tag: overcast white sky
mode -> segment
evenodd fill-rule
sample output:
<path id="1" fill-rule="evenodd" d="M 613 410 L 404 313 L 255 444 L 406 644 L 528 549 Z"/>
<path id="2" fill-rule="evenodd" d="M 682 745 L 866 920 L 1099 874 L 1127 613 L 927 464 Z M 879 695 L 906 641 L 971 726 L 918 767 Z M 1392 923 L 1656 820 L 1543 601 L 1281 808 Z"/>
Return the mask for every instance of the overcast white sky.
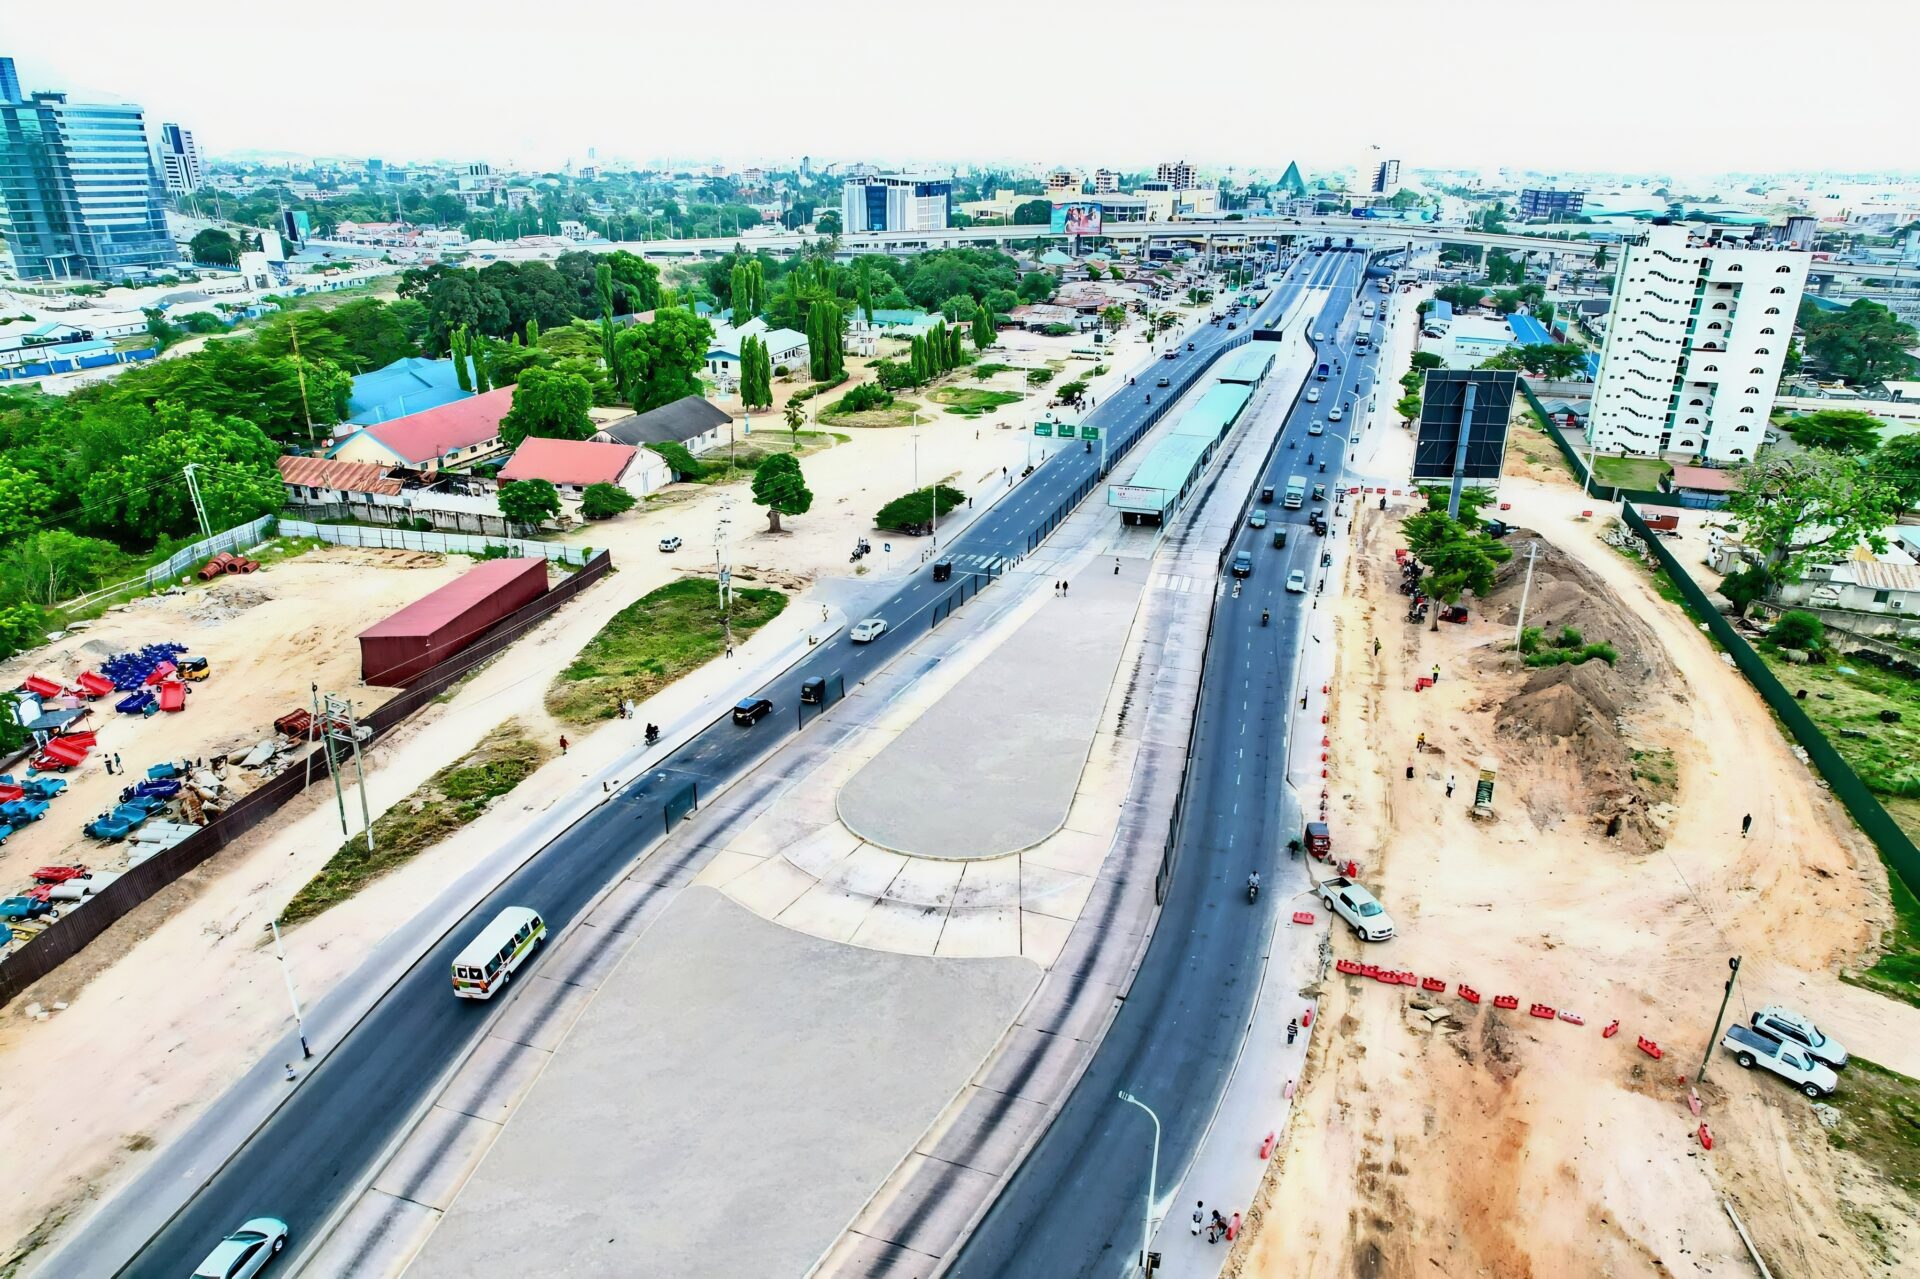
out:
<path id="1" fill-rule="evenodd" d="M 402 159 L 484 159 L 550 167 L 586 156 L 750 162 L 863 158 L 886 164 L 1008 160 L 1131 168 L 1181 156 L 1203 165 L 1345 167 L 1363 142 L 1376 142 L 1409 165 L 1697 173 L 1728 170 L 1877 170 L 1916 163 L 1912 58 L 1920 17 L 1913 0 L 1755 0 L 1744 4 L 1633 0 L 1340 0 L 1328 4 L 1235 0 L 1075 5 L 1023 0 L 801 0 L 666 4 L 653 0 L 399 0 L 306 6 L 143 0 L 94 0 L 80 7 L 10 0 L 0 21 L 0 53 L 15 56 L 24 86 L 145 105 L 151 122 L 180 121 L 215 155 L 247 149 Z"/>

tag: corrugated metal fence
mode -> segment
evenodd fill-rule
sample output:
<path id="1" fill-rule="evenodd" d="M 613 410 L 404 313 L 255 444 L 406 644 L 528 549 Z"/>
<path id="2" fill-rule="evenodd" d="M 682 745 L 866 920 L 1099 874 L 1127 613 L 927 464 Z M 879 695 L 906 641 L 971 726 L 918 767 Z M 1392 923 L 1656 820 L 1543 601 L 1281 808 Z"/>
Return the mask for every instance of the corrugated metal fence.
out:
<path id="1" fill-rule="evenodd" d="M 1762 659 L 1710 601 L 1705 593 L 1630 504 L 1622 508 L 1623 522 L 1650 547 L 1697 622 L 1703 624 L 1728 654 L 1799 744 L 1858 825 L 1878 847 L 1884 860 L 1909 889 L 1920 895 L 1920 850 L 1861 780 Z"/>
<path id="2" fill-rule="evenodd" d="M 282 517 L 278 523 L 282 536 L 314 538 L 338 545 L 474 555 L 481 555 L 491 550 L 504 548 L 521 557 L 546 559 L 576 565 L 587 564 L 594 555 L 592 548 L 569 544 L 384 527 L 322 524 Z"/>
<path id="3" fill-rule="evenodd" d="M 173 847 L 124 874 L 97 895 L 63 913 L 62 917 L 0 964 L 0 1007 L 53 970 L 154 894 L 213 856 L 287 803 L 311 781 L 328 777 L 322 748 L 316 748 L 236 802 L 226 812 Z M 378 707 L 361 721 L 371 729 L 376 741 L 479 664 L 491 658 L 610 570 L 611 556 L 602 550 L 581 570 L 497 624 L 477 642 L 410 681 L 400 695 Z"/>

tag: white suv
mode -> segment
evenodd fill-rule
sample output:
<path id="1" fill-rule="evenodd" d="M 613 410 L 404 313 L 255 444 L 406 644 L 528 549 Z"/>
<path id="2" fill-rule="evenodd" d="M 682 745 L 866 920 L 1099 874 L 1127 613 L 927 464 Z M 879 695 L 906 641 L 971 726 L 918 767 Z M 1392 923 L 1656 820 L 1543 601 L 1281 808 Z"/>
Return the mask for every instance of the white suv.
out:
<path id="1" fill-rule="evenodd" d="M 663 553 L 670 553 L 675 552 L 681 548 L 682 544 L 681 538 L 677 536 L 670 536 L 659 539 L 658 550 Z"/>
<path id="2" fill-rule="evenodd" d="M 1752 1016 L 1751 1023 L 1754 1028 L 1787 1044 L 1796 1045 L 1817 1061 L 1836 1069 L 1846 1066 L 1849 1060 L 1848 1051 L 1836 1041 L 1822 1033 L 1809 1019 L 1787 1008 L 1775 1005 L 1763 1008 Z"/>

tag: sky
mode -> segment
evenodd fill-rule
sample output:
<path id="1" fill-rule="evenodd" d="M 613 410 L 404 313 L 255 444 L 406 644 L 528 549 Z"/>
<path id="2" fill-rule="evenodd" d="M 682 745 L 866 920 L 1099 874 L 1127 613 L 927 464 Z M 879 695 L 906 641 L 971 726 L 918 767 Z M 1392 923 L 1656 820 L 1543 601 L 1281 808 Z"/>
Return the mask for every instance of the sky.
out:
<path id="1" fill-rule="evenodd" d="M 607 160 L 749 163 L 860 159 L 915 168 L 998 162 L 1134 169 L 1181 157 L 1204 167 L 1344 169 L 1368 142 L 1407 166 L 1664 173 L 1881 170 L 1913 165 L 1911 73 L 1920 9 L 1908 0 L 1759 0 L 1739 5 L 1629 0 L 1569 5 L 1509 0 L 1376 0 L 1308 6 L 1289 0 L 1064 5 L 1002 0 L 745 0 L 725 5 L 616 0 L 413 0 L 320 8 L 326 19 L 303 24 L 297 6 L 188 5 L 180 0 L 91 0 L 78 21 L 68 6 L 13 2 L 0 19 L 0 54 L 14 56 L 25 88 L 66 90 L 74 99 L 140 102 L 151 120 L 183 123 L 213 157 L 247 150 L 403 160 L 478 159 L 534 169 Z"/>

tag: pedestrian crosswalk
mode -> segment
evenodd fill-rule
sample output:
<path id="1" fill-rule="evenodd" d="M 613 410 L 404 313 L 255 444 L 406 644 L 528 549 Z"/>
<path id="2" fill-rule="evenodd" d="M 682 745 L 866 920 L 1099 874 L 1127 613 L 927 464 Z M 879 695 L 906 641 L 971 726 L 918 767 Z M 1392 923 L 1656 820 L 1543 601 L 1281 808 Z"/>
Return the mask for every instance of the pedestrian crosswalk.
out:
<path id="1" fill-rule="evenodd" d="M 1183 594 L 1192 592 L 1195 588 L 1197 580 L 1193 575 L 1161 573 L 1155 575 L 1152 582 L 1153 588 L 1160 591 Z"/>
<path id="2" fill-rule="evenodd" d="M 964 571 L 980 572 L 992 574 L 1001 571 L 1009 562 L 1006 557 L 983 553 L 961 553 L 951 557 L 956 567 Z"/>

